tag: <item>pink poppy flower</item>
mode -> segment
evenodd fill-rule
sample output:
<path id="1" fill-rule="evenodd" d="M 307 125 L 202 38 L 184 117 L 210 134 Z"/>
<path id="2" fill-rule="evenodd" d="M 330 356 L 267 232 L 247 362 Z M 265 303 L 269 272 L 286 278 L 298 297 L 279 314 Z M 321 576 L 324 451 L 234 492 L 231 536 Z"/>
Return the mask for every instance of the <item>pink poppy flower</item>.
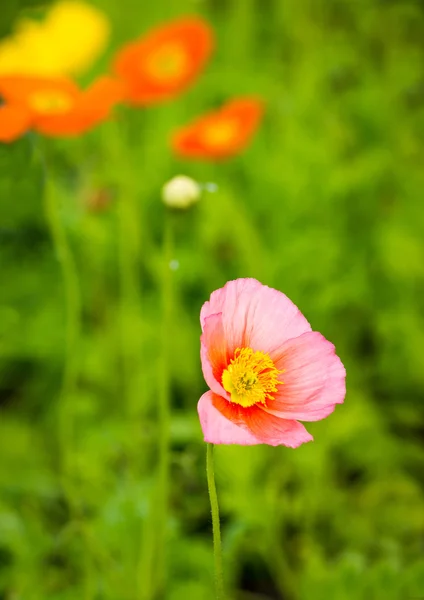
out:
<path id="1" fill-rule="evenodd" d="M 258 444 L 283 445 L 294 448 L 313 439 L 300 421 L 317 421 L 329 415 L 338 403 L 343 403 L 345 395 L 345 369 L 335 352 L 335 347 L 319 333 L 312 331 L 308 322 L 299 310 L 283 293 L 263 285 L 255 279 L 239 279 L 227 283 L 224 287 L 214 292 L 201 309 L 201 357 L 203 374 L 210 389 L 199 399 L 198 412 L 205 441 L 215 444 L 229 444 L 252 445 Z"/>

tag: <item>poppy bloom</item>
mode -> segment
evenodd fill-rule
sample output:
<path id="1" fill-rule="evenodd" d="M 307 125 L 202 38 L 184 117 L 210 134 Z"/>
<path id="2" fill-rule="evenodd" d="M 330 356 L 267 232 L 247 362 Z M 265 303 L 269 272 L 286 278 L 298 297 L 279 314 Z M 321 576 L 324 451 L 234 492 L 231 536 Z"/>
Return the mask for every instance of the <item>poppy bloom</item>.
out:
<path id="1" fill-rule="evenodd" d="M 109 35 L 110 24 L 103 12 L 92 6 L 78 0 L 62 0 L 51 7 L 42 21 L 27 19 L 22 19 L 18 22 L 15 32 L 11 35 L 0 41 L 0 72 L 2 76 L 8 75 L 61 76 L 78 74 L 86 71 L 105 48 Z M 79 43 L 74 43 L 77 38 Z"/>
<path id="2" fill-rule="evenodd" d="M 173 149 L 179 156 L 198 159 L 224 159 L 236 155 L 246 147 L 257 128 L 263 113 L 263 102 L 253 98 L 241 98 L 229 102 L 220 109 L 209 113 L 197 119 L 190 124 L 178 130 L 174 135 L 172 142 Z"/>
<path id="3" fill-rule="evenodd" d="M 203 305 L 201 312 L 201 358 L 204 377 L 210 389 L 199 399 L 198 410 L 205 441 L 215 444 L 236 444 L 245 445 L 264 444 L 296 447 L 313 439 L 298 419 L 304 421 L 316 421 L 328 416 L 338 403 L 342 403 L 345 395 L 345 369 L 336 354 L 334 346 L 319 333 L 312 331 L 308 322 L 298 309 L 283 293 L 263 285 L 254 279 L 239 279 L 227 283 L 224 287 L 212 293 L 210 300 Z"/>
<path id="4" fill-rule="evenodd" d="M 68 79 L 56 78 L 21 77 L 17 76 L 0 78 L 0 94 L 8 104 L 26 112 L 31 123 L 32 128 L 40 133 L 50 136 L 69 136 L 81 134 L 108 117 L 112 108 L 122 98 L 122 89 L 120 83 L 110 77 L 101 77 L 96 81 L 85 91 L 80 90 L 75 83 Z"/>
<path id="5" fill-rule="evenodd" d="M 192 17 L 179 20 L 153 30 L 146 36 L 136 41 L 126 45 L 118 52 L 114 62 L 114 70 L 118 77 L 126 84 L 127 98 L 131 103 L 138 105 L 147 105 L 169 99 L 186 89 L 197 77 L 202 70 L 213 49 L 213 38 L 211 29 L 202 19 Z"/>
<path id="6" fill-rule="evenodd" d="M 14 141 L 20 137 L 30 128 L 31 118 L 27 111 L 18 107 L 11 105 L 5 104 L 0 106 L 0 142 L 4 142 L 6 143 Z"/>

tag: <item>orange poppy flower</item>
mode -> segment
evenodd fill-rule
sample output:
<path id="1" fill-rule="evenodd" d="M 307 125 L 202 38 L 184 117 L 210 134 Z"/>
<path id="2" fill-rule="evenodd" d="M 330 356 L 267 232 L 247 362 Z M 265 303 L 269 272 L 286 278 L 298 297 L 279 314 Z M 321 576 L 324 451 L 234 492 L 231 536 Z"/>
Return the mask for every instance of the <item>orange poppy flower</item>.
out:
<path id="1" fill-rule="evenodd" d="M 177 154 L 183 157 L 202 159 L 224 159 L 236 155 L 246 147 L 257 128 L 263 113 L 263 104 L 260 100 L 252 98 L 241 98 L 229 102 L 220 109 L 209 113 L 197 119 L 190 124 L 178 130 L 174 135 L 172 142 L 173 148 Z"/>
<path id="2" fill-rule="evenodd" d="M 213 37 L 212 32 L 208 24 L 199 18 L 192 17 L 179 20 L 153 30 L 146 36 L 123 47 L 118 53 L 114 62 L 114 70 L 118 77 L 126 84 L 127 92 L 127 98 L 132 104 L 147 105 L 169 99 L 181 92 L 191 84 L 202 70 L 213 49 Z"/>
<path id="3" fill-rule="evenodd" d="M 73 81 L 63 78 L 11 77 L 0 78 L 0 95 L 11 105 L 29 114 L 33 129 L 48 136 L 71 136 L 81 134 L 108 117 L 112 108 L 122 97 L 123 92 L 121 83 L 110 77 L 101 77 L 96 81 L 85 91 L 80 90 Z"/>
<path id="4" fill-rule="evenodd" d="M 26 110 L 14 105 L 5 104 L 0 106 L 0 142 L 8 143 L 14 141 L 20 137 L 30 128 L 31 120 L 31 116 Z"/>

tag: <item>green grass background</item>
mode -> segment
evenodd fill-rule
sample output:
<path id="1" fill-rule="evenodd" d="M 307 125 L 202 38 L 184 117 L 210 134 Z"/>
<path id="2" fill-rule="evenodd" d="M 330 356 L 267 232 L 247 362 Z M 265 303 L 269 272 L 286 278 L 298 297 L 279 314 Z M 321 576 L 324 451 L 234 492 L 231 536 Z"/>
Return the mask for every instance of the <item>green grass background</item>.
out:
<path id="1" fill-rule="evenodd" d="M 316 440 L 295 450 L 279 447 L 217 447 L 216 471 L 224 540 L 224 567 L 231 598 L 239 600 L 405 600 L 424 597 L 424 370 L 423 366 L 424 228 L 424 4 L 411 0 L 160 0 L 156 2 L 97 0 L 112 22 L 112 45 L 83 82 L 105 69 L 118 46 L 166 19 L 196 13 L 208 19 L 216 32 L 217 49 L 207 69 L 192 88 L 171 102 L 144 110 L 118 110 L 117 119 L 76 140 L 44 140 L 32 134 L 0 151 L 0 600 L 205 600 L 214 599 L 211 524 L 205 472 L 205 451 L 195 405 L 206 388 L 199 361 L 199 309 L 211 292 L 233 278 L 251 276 L 288 294 L 314 327 L 334 343 L 347 369 L 347 400 L 327 420 L 308 425 Z M 152 490 L 156 476 L 158 441 L 157 415 L 161 381 L 161 292 L 164 257 L 162 242 L 166 211 L 159 198 L 162 184 L 179 172 L 218 186 L 191 211 L 173 217 L 175 270 L 167 273 L 172 279 L 172 326 L 169 337 L 172 412 L 170 509 L 166 521 L 166 551 L 148 562 L 156 530 L 152 524 Z M 255 93 L 266 100 L 265 119 L 250 147 L 239 157 L 217 164 L 177 160 L 168 148 L 172 130 L 233 96 Z M 58 257 L 53 248 L 44 209 L 46 193 L 54 195 L 77 268 L 82 310 L 80 337 L 71 357 L 77 383 L 61 393 L 67 334 L 64 287 Z M 6 30 L 23 6 L 9 0 L 2 0 L 2 29 Z M 92 208 L 99 189 L 110 201 L 102 210 Z M 167 577 L 158 576 L 158 562 L 165 563 Z M 65 446 L 67 467 L 64 473 L 60 457 Z M 139 573 L 153 574 L 150 584 Z"/>

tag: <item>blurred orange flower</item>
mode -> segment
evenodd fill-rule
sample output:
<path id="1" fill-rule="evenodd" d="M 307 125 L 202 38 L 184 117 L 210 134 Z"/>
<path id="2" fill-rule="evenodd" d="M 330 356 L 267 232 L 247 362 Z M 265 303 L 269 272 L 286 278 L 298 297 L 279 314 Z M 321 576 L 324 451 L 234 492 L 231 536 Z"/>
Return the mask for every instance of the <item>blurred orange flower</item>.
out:
<path id="1" fill-rule="evenodd" d="M 263 113 L 263 102 L 254 98 L 241 98 L 229 102 L 220 109 L 209 113 L 197 119 L 190 124 L 178 130 L 174 135 L 172 141 L 173 148 L 177 154 L 183 157 L 202 159 L 224 159 L 236 155 L 246 147 L 257 128 Z"/>
<path id="2" fill-rule="evenodd" d="M 127 98 L 131 103 L 139 105 L 147 105 L 169 99 L 181 92 L 191 84 L 203 69 L 213 49 L 213 36 L 212 31 L 208 24 L 199 18 L 193 17 L 179 20 L 152 30 L 147 36 L 126 45 L 118 52 L 114 62 L 114 71 L 126 85 L 127 91 Z"/>
<path id="3" fill-rule="evenodd" d="M 27 118 L 33 129 L 48 136 L 68 136 L 79 135 L 107 118 L 114 105 L 121 100 L 123 91 L 120 83 L 111 77 L 105 76 L 98 78 L 87 90 L 83 91 L 72 81 L 64 78 L 53 78 L 21 77 L 0 77 L 0 94 L 8 104 L 10 127 L 17 127 L 23 113 L 27 113 Z"/>
<path id="4" fill-rule="evenodd" d="M 4 142 L 6 143 L 14 141 L 20 137 L 30 128 L 31 118 L 29 114 L 26 110 L 16 106 L 5 104 L 0 106 L 0 142 Z"/>

